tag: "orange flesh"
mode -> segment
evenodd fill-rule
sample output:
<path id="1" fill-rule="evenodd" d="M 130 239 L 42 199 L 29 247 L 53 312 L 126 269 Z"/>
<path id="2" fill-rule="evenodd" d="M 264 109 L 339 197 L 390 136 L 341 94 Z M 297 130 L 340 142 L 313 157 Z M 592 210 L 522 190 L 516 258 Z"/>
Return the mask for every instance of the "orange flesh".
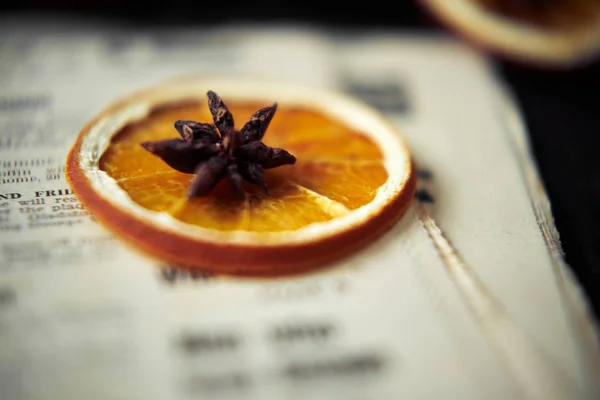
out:
<path id="1" fill-rule="evenodd" d="M 235 196 L 226 180 L 221 181 L 207 196 L 186 202 L 186 193 L 194 175 L 177 172 L 141 147 L 140 143 L 150 140 L 159 140 L 180 137 L 173 125 L 177 119 L 213 122 L 206 103 L 197 103 L 156 110 L 141 122 L 131 124 L 115 135 L 100 161 L 100 168 L 108 173 L 129 195 L 134 202 L 150 210 L 165 212 L 184 222 L 203 227 L 227 231 L 240 230 L 259 232 L 272 232 L 298 229 L 315 222 L 331 220 L 372 201 L 378 189 L 388 178 L 381 151 L 373 141 L 343 124 L 309 109 L 279 107 L 263 139 L 268 146 L 285 148 L 299 160 L 295 165 L 266 170 L 265 176 L 272 195 L 267 195 L 254 185 L 245 182 L 246 198 L 240 199 Z M 266 104 L 228 104 L 239 130 L 253 113 Z"/>

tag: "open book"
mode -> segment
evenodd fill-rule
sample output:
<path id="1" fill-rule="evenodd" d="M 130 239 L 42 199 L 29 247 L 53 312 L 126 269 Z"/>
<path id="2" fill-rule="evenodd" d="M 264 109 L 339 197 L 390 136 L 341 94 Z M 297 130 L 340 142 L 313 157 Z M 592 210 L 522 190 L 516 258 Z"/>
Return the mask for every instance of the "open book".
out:
<path id="1" fill-rule="evenodd" d="M 0 127 L 0 255 L 0 398 L 8 400 L 61 399 L 378 399 L 593 399 L 600 393 L 597 329 L 563 258 L 547 200 L 529 152 L 517 106 L 486 60 L 462 45 L 444 37 L 388 32 L 327 31 L 298 26 L 226 27 L 202 30 L 135 30 L 105 25 L 45 24 L 41 21 L 8 19 L 0 23 Z M 291 278 L 249 279 L 188 274 L 146 258 L 124 246 L 89 216 L 64 181 L 64 161 L 68 150 L 83 124 L 109 103 L 130 92 L 183 74 L 258 77 L 330 88 L 351 93 L 384 112 L 407 140 L 419 170 L 419 187 L 413 205 L 395 228 L 360 252 L 322 271 Z"/>

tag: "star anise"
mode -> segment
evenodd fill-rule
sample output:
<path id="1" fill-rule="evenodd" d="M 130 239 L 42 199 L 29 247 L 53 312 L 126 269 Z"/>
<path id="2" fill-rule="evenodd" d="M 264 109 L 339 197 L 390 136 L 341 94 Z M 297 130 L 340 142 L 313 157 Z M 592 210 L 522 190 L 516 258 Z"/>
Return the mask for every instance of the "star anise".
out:
<path id="1" fill-rule="evenodd" d="M 221 179 L 226 178 L 239 196 L 243 197 L 245 193 L 242 183 L 245 180 L 260 187 L 269 195 L 269 191 L 262 170 L 296 163 L 296 158 L 284 149 L 268 147 L 261 141 L 277 109 L 277 104 L 257 110 L 240 130 L 235 130 L 233 116 L 221 98 L 214 91 L 207 91 L 208 105 L 213 118 L 214 124 L 185 120 L 177 120 L 174 125 L 181 138 L 140 143 L 142 147 L 160 158 L 171 167 L 178 171 L 196 175 L 189 189 L 188 199 L 206 195 Z"/>

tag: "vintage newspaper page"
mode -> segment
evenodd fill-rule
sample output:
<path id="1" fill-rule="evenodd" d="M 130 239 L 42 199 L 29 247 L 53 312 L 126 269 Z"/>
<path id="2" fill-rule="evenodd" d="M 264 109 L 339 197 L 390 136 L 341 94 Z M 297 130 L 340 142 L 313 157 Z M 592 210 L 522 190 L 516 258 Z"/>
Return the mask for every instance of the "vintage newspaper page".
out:
<path id="1" fill-rule="evenodd" d="M 584 299 L 563 260 L 548 203 L 529 151 L 517 106 L 484 58 L 451 39 L 406 33 L 335 31 L 298 26 L 227 27 L 199 30 L 134 29 L 89 21 L 85 23 L 7 19 L 0 24 L 0 398 L 5 400 L 94 399 L 390 399 L 594 399 L 599 394 L 596 322 L 590 319 Z M 131 250 L 98 225 L 74 196 L 64 178 L 64 159 L 80 128 L 107 104 L 132 91 L 182 75 L 255 77 L 329 88 L 355 95 L 386 113 L 409 143 L 419 170 L 419 189 L 412 208 L 393 230 L 356 255 L 323 271 L 285 279 L 248 279 L 184 274 Z"/>

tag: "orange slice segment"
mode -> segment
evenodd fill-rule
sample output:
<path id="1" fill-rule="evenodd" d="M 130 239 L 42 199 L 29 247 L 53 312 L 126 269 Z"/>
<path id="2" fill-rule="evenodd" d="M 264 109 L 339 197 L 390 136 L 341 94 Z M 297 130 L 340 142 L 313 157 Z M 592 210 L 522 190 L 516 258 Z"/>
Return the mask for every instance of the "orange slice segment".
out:
<path id="1" fill-rule="evenodd" d="M 413 195 L 415 180 L 408 152 L 398 133 L 378 114 L 363 104 L 340 95 L 322 91 L 242 82 L 237 83 L 190 81 L 170 84 L 132 97 L 108 109 L 84 128 L 67 159 L 67 175 L 73 188 L 90 212 L 115 233 L 151 255 L 169 262 L 218 273 L 241 274 L 284 274 L 315 267 L 354 251 L 391 227 L 405 211 Z M 221 181 L 207 196 L 190 200 L 185 198 L 194 175 L 177 172 L 139 145 L 144 141 L 178 138 L 173 122 L 180 119 L 213 122 L 206 102 L 200 95 L 210 89 L 217 91 L 225 101 L 234 118 L 238 129 L 256 110 L 277 100 L 279 108 L 263 140 L 267 145 L 284 148 L 297 157 L 298 163 L 264 171 L 270 195 L 251 183 L 244 183 L 246 194 L 243 198 L 236 196 L 226 180 Z"/>
<path id="2" fill-rule="evenodd" d="M 303 187 L 341 204 L 350 210 L 356 209 L 372 201 L 377 194 L 379 188 L 386 182 L 388 175 L 383 161 L 358 160 L 344 162 L 319 161 L 300 164 L 294 169 L 290 179 Z"/>

